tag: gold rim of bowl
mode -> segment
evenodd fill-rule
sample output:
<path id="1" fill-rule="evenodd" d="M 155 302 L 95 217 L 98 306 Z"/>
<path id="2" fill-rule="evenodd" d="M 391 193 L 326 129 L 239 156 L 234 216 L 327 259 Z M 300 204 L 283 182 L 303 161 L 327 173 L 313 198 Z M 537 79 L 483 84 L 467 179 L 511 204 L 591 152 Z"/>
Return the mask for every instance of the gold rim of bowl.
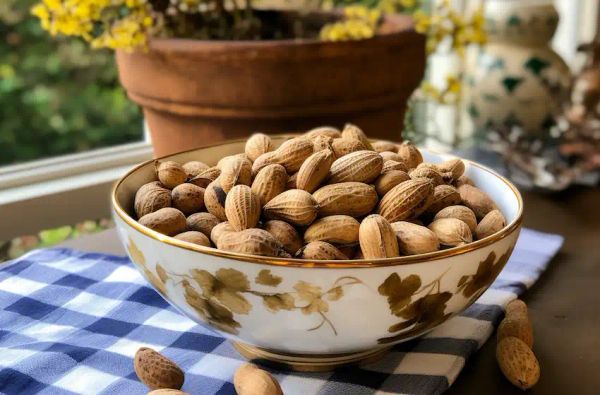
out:
<path id="1" fill-rule="evenodd" d="M 311 268 L 364 268 L 401 265 L 432 261 L 467 253 L 495 243 L 505 238 L 518 229 L 522 221 L 523 211 L 523 201 L 518 189 L 504 177 L 487 167 L 466 159 L 461 159 L 470 165 L 489 173 L 507 185 L 517 198 L 518 206 L 518 212 L 515 219 L 498 232 L 483 239 L 461 246 L 424 254 L 367 260 L 308 260 L 293 258 L 285 258 L 262 256 L 225 251 L 210 247 L 206 247 L 178 240 L 172 237 L 154 231 L 140 224 L 126 213 L 117 201 L 116 193 L 122 183 L 132 174 L 141 168 L 158 160 L 164 160 L 174 156 L 203 149 L 243 142 L 247 139 L 233 139 L 215 144 L 204 146 L 149 160 L 137 165 L 129 171 L 115 183 L 111 196 L 112 205 L 115 212 L 124 222 L 139 232 L 151 238 L 170 245 L 204 254 L 253 263 L 270 265 Z M 276 134 L 271 137 L 297 137 L 299 134 Z"/>

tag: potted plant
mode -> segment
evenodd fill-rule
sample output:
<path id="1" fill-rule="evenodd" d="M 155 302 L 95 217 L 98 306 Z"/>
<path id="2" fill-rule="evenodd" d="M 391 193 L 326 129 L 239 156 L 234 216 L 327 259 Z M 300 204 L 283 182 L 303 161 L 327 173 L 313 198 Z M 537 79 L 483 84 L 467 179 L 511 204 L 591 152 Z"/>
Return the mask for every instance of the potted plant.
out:
<path id="1" fill-rule="evenodd" d="M 92 47 L 115 49 L 120 80 L 132 100 L 141 105 L 148 124 L 156 155 L 163 155 L 227 138 L 244 135 L 256 130 L 278 132 L 301 130 L 323 124 L 340 125 L 346 122 L 358 123 L 372 136 L 399 140 L 407 100 L 422 78 L 425 61 L 425 38 L 416 32 L 411 17 L 403 15 L 386 14 L 360 6 L 349 7 L 342 13 L 334 11 L 302 12 L 254 9 L 250 0 L 243 5 L 234 0 L 42 0 L 32 10 L 49 33 L 83 37 Z"/>

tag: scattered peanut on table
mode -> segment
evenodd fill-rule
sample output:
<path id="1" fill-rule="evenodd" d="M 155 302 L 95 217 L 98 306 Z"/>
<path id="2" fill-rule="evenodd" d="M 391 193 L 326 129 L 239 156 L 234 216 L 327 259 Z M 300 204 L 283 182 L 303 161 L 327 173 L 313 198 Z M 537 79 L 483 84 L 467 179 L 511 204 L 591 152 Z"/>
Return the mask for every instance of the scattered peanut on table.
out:
<path id="1" fill-rule="evenodd" d="M 529 318 L 526 304 L 520 300 L 513 300 L 506 307 L 506 313 L 505 317 L 500 324 L 497 331 L 497 341 L 496 356 L 500 369 L 507 379 L 514 385 L 524 390 L 533 387 L 538 381 L 540 377 L 540 367 L 537 359 L 532 350 L 533 342 L 533 335 L 532 326 Z"/>
<path id="2" fill-rule="evenodd" d="M 176 363 L 152 349 L 145 347 L 138 349 L 134 357 L 134 369 L 140 381 L 144 384 L 151 390 L 147 395 L 189 395 L 188 393 L 180 390 L 184 382 L 184 373 Z M 253 364 L 245 363 L 238 368 L 235 373 L 233 379 L 233 384 L 238 395 L 283 395 L 282 390 L 277 380 L 269 373 Z M 198 394 L 203 393 L 199 388 L 193 394 Z"/>
<path id="3" fill-rule="evenodd" d="M 182 386 L 184 381 L 184 372 L 178 367 L 176 363 L 150 348 L 142 347 L 136 353 L 134 359 L 134 369 L 140 381 L 152 390 L 167 389 L 179 390 Z"/>

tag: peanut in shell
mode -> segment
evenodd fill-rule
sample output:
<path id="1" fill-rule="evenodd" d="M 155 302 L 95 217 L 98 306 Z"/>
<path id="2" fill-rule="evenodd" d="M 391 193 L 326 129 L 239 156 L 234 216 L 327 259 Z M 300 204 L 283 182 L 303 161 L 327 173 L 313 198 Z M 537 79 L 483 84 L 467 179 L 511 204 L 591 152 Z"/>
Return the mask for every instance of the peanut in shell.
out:
<path id="1" fill-rule="evenodd" d="M 161 162 L 159 161 L 155 161 L 155 165 L 156 173 L 157 177 L 162 184 L 167 188 L 171 189 L 180 184 L 184 183 L 187 179 L 187 173 L 179 163 L 172 161 L 167 161 Z"/>
<path id="2" fill-rule="evenodd" d="M 296 188 L 304 190 L 311 193 L 314 192 L 327 177 L 331 166 L 335 158 L 332 151 L 328 149 L 326 149 L 314 153 L 306 159 L 298 171 L 296 179 Z"/>
<path id="3" fill-rule="evenodd" d="M 505 218 L 499 210 L 492 210 L 484 216 L 477 226 L 475 233 L 477 239 L 482 239 L 495 233 L 501 230 L 506 224 Z"/>
<path id="4" fill-rule="evenodd" d="M 188 178 L 189 179 L 193 178 L 200 174 L 202 172 L 211 167 L 202 162 L 198 161 L 188 161 L 182 165 L 182 167 L 186 173 Z"/>
<path id="5" fill-rule="evenodd" d="M 227 193 L 236 185 L 242 184 L 243 185 L 250 185 L 252 178 L 252 165 L 250 161 L 241 157 L 234 157 L 224 163 L 221 169 L 221 173 L 219 177 L 220 184 L 223 190 Z"/>
<path id="6" fill-rule="evenodd" d="M 266 256 L 280 256 L 287 257 L 289 256 L 279 241 L 273 235 L 262 229 L 253 228 L 235 232 L 225 232 L 217 238 L 217 247 L 222 250 L 227 251 L 248 254 Z"/>
<path id="7" fill-rule="evenodd" d="M 374 185 L 377 192 L 380 197 L 382 197 L 394 187 L 399 184 L 405 181 L 410 180 L 410 176 L 404 171 L 398 170 L 391 170 L 381 174 L 375 181 Z"/>
<path id="8" fill-rule="evenodd" d="M 331 139 L 336 139 L 341 137 L 341 133 L 339 129 L 331 126 L 320 126 L 322 127 L 317 127 L 310 130 L 306 132 L 304 136 L 309 139 L 314 141 L 316 139 L 320 137 L 327 137 Z"/>
<path id="9" fill-rule="evenodd" d="M 391 224 L 392 228 L 396 235 L 401 255 L 415 255 L 433 252 L 439 250 L 440 246 L 436 234 L 424 226 L 404 221 L 399 221 Z"/>
<path id="10" fill-rule="evenodd" d="M 313 222 L 317 216 L 318 211 L 318 207 L 317 203 L 311 194 L 303 190 L 297 189 L 292 189 L 284 192 L 271 199 L 263 208 L 263 212 L 266 218 L 283 220 L 297 226 L 306 226 Z"/>
<path id="11" fill-rule="evenodd" d="M 260 199 L 261 206 L 263 206 L 273 198 L 281 193 L 286 189 L 286 185 L 288 181 L 288 175 L 284 167 L 278 164 L 272 164 L 266 166 L 259 171 L 252 183 L 252 190 Z"/>
<path id="12" fill-rule="evenodd" d="M 201 211 L 205 208 L 204 199 L 204 195 L 205 189 L 190 183 L 185 183 L 177 186 L 171 191 L 171 196 L 172 206 L 186 215 Z"/>
<path id="13" fill-rule="evenodd" d="M 261 155 L 265 153 L 273 150 L 273 144 L 271 139 L 268 135 L 261 133 L 255 133 L 248 138 L 245 145 L 245 153 L 249 159 L 253 162 Z"/>
<path id="14" fill-rule="evenodd" d="M 384 162 L 391 161 L 399 162 L 404 164 L 402 157 L 395 152 L 389 151 L 383 151 L 385 152 L 380 152 L 380 156 L 381 156 Z M 404 172 L 405 171 L 407 171 L 407 168 L 405 164 Z"/>
<path id="15" fill-rule="evenodd" d="M 441 245 L 452 247 L 459 246 L 470 243 L 473 241 L 471 232 L 467 224 L 460 220 L 453 218 L 443 218 L 434 221 L 427 227 L 435 233 Z"/>
<path id="16" fill-rule="evenodd" d="M 230 225 L 237 231 L 241 231 L 247 229 L 256 227 L 260 218 L 261 210 L 260 198 L 253 192 L 249 186 L 245 185 L 236 185 L 231 189 L 227 195 L 225 205 L 225 214 Z"/>
<path id="17" fill-rule="evenodd" d="M 163 187 L 159 181 L 155 181 L 143 185 L 135 194 L 134 203 L 134 210 L 138 218 L 163 208 L 171 206 L 171 191 Z"/>
<path id="18" fill-rule="evenodd" d="M 531 388 L 539 381 L 540 375 L 540 369 L 539 362 L 530 348 L 521 339 L 514 337 L 506 337 L 499 341 L 496 348 L 496 358 L 501 371 L 508 380 L 514 385 L 523 390 Z"/>
<path id="19" fill-rule="evenodd" d="M 341 133 L 341 138 L 346 138 L 358 140 L 365 146 L 367 150 L 374 150 L 368 138 L 364 132 L 357 126 L 348 122 L 344 127 Z"/>
<path id="20" fill-rule="evenodd" d="M 182 212 L 174 208 L 166 207 L 145 215 L 138 220 L 140 224 L 149 228 L 155 231 L 169 236 L 173 236 L 179 233 L 186 231 L 186 218 Z"/>
<path id="21" fill-rule="evenodd" d="M 472 233 L 475 233 L 477 226 L 477 220 L 472 210 L 465 206 L 459 205 L 452 205 L 442 209 L 435 214 L 433 220 L 444 218 L 455 218 L 460 220 L 466 223 L 469 227 Z"/>
<path id="22" fill-rule="evenodd" d="M 404 142 L 397 146 L 397 152 L 403 161 L 407 166 L 410 169 L 416 168 L 419 164 L 423 162 L 423 158 L 422 155 L 416 146 L 408 142 Z"/>
<path id="23" fill-rule="evenodd" d="M 331 145 L 335 156 L 338 159 L 353 152 L 364 150 L 367 150 L 367 146 L 366 146 L 359 140 L 348 138 L 337 138 L 339 139 L 334 139 Z"/>
<path id="24" fill-rule="evenodd" d="M 333 215 L 318 219 L 307 228 L 304 233 L 304 242 L 309 243 L 313 241 L 325 241 L 334 244 L 339 244 L 343 245 L 356 244 L 358 241 L 360 223 L 353 217 L 346 215 Z"/>
<path id="25" fill-rule="evenodd" d="M 460 193 L 452 186 L 448 185 L 439 185 L 434 188 L 434 192 L 429 204 L 424 213 L 432 216 L 441 210 L 449 206 L 457 205 L 461 203 Z"/>
<path id="26" fill-rule="evenodd" d="M 372 259 L 396 257 L 399 256 L 399 248 L 395 233 L 389 222 L 383 216 L 376 214 L 372 214 L 363 219 L 359 228 L 359 239 L 360 247 L 365 259 Z"/>
<path id="27" fill-rule="evenodd" d="M 197 186 L 204 188 L 206 188 L 210 183 L 218 178 L 221 172 L 220 168 L 214 167 L 209 168 L 202 171 L 197 175 L 189 180 L 188 182 Z"/>
<path id="28" fill-rule="evenodd" d="M 312 241 L 301 248 L 296 255 L 297 258 L 311 260 L 344 260 L 349 258 L 341 252 L 338 248 L 331 244 L 323 241 Z"/>
<path id="29" fill-rule="evenodd" d="M 206 212 L 200 212 L 189 215 L 186 220 L 187 229 L 191 231 L 196 231 L 201 232 L 210 238 L 211 232 L 214 227 L 221 222 L 217 217 L 210 213 Z"/>
<path id="30" fill-rule="evenodd" d="M 402 220 L 416 218 L 424 212 L 433 195 L 434 189 L 433 184 L 429 179 L 423 178 L 409 180 L 399 184 L 390 190 L 381 200 L 378 207 L 378 213 L 391 222 L 402 221 Z"/>
<path id="31" fill-rule="evenodd" d="M 397 151 L 397 144 L 389 141 L 380 140 L 370 143 L 375 151 L 380 153 L 385 152 L 391 152 L 396 153 Z"/>
<path id="32" fill-rule="evenodd" d="M 313 154 L 313 145 L 312 141 L 303 137 L 297 137 L 290 140 L 286 141 L 274 151 L 276 158 L 276 163 L 280 164 L 285 167 L 288 174 L 292 174 L 298 171 L 306 159 Z"/>
<path id="33" fill-rule="evenodd" d="M 209 184 L 205 190 L 204 196 L 204 200 L 205 206 L 208 212 L 212 214 L 216 217 L 221 221 L 226 221 L 227 219 L 225 212 L 225 204 L 227 193 L 223 189 L 220 184 L 218 179 Z"/>
<path id="34" fill-rule="evenodd" d="M 284 221 L 278 220 L 269 220 L 264 223 L 263 228 L 265 230 L 274 236 L 283 246 L 286 251 L 292 255 L 294 255 L 302 246 L 302 239 L 297 230 L 291 225 Z"/>
<path id="35" fill-rule="evenodd" d="M 466 184 L 457 187 L 460 194 L 463 204 L 471 209 L 474 213 L 477 219 L 480 220 L 491 211 L 499 208 L 496 205 L 486 192 L 476 187 Z"/>
<path id="36" fill-rule="evenodd" d="M 173 238 L 183 241 L 207 247 L 211 247 L 211 242 L 207 236 L 201 232 L 195 231 L 188 231 L 177 234 Z"/>
<path id="37" fill-rule="evenodd" d="M 346 182 L 358 182 L 369 183 L 373 181 L 380 175 L 383 165 L 383 160 L 379 154 L 374 151 L 362 150 L 364 151 L 356 151 L 335 160 L 331 166 L 329 174 L 328 183 L 330 184 Z"/>
<path id="38" fill-rule="evenodd" d="M 319 215 L 323 217 L 339 214 L 357 217 L 366 215 L 372 211 L 377 204 L 378 197 L 374 187 L 365 183 L 355 182 L 346 182 L 323 186 L 313 193 L 313 195 L 319 207 Z"/>

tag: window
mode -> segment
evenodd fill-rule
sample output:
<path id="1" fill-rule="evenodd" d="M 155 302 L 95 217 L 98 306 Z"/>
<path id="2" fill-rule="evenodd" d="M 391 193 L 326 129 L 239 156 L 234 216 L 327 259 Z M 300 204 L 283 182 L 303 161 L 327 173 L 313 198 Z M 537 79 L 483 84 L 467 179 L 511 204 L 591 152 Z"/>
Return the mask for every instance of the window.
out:
<path id="1" fill-rule="evenodd" d="M 0 166 L 18 163 L 142 140 L 143 136 L 141 114 L 136 105 L 128 100 L 124 91 L 119 84 L 112 52 L 91 50 L 88 45 L 76 39 L 52 37 L 40 27 L 37 18 L 30 15 L 30 9 L 35 0 L 2 0 L 0 7 Z"/>
<path id="2" fill-rule="evenodd" d="M 144 139 L 142 116 L 137 106 L 128 99 L 118 80 L 112 52 L 91 50 L 88 45 L 76 39 L 52 37 L 42 30 L 36 18 L 30 15 L 30 9 L 35 0 L 1 0 L 0 8 L 0 259 L 10 240 L 23 235 L 34 235 L 43 230 L 110 216 L 109 192 L 114 181 L 133 165 L 151 157 L 150 145 Z"/>

